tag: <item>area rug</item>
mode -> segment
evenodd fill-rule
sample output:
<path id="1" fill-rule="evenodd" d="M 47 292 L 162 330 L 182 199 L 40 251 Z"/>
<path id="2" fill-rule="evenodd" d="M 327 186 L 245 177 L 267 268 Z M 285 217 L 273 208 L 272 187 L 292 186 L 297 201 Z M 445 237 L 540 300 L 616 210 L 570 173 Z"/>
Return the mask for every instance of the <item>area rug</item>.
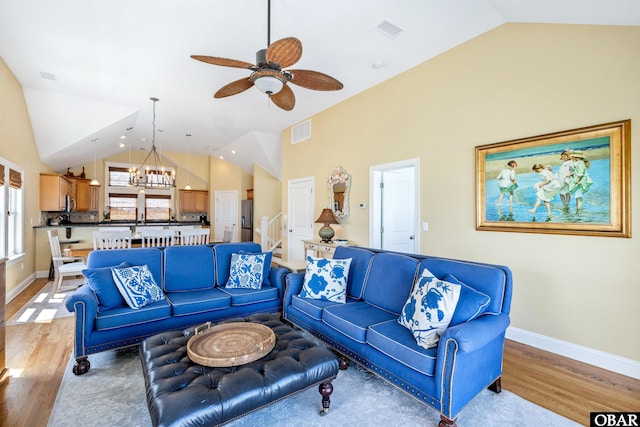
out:
<path id="1" fill-rule="evenodd" d="M 318 414 L 322 408 L 320 395 L 316 386 L 225 425 L 233 427 L 276 426 L 379 426 L 391 427 L 438 426 L 439 413 L 428 407 L 356 365 L 352 364 L 348 370 L 339 372 L 337 379 L 333 381 L 334 389 L 328 414 L 322 417 Z M 145 390 L 137 346 L 126 350 L 110 351 L 90 356 L 91 368 L 87 374 L 76 377 L 71 371 L 73 357 L 69 363 L 48 423 L 48 427 L 94 426 L 107 427 L 115 426 L 142 427 L 152 426 L 146 403 Z M 498 394 L 485 390 L 468 404 L 457 419 L 459 427 L 492 426 L 542 426 L 567 427 L 580 425 L 504 390 Z"/>
<path id="2" fill-rule="evenodd" d="M 53 292 L 53 288 L 54 282 L 47 283 L 33 298 L 8 320 L 7 326 L 17 325 L 34 322 L 39 323 L 47 323 L 54 319 L 66 317 L 73 315 L 72 312 L 67 311 L 64 302 L 71 289 L 76 288 L 84 283 L 84 278 L 77 279 L 68 279 L 63 282 L 65 292 Z"/>

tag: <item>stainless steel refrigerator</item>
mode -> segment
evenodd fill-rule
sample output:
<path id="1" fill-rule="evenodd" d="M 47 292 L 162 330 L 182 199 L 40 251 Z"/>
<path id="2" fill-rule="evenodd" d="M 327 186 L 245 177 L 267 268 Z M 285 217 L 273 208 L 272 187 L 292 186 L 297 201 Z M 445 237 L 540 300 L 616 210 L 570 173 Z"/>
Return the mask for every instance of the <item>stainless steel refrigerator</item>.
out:
<path id="1" fill-rule="evenodd" d="M 241 241 L 253 241 L 253 200 L 243 200 L 241 203 Z"/>

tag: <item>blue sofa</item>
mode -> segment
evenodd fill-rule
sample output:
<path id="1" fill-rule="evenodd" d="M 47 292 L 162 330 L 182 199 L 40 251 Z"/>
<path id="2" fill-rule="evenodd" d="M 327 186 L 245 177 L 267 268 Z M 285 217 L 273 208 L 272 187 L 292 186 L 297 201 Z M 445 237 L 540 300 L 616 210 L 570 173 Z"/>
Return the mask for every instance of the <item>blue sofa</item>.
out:
<path id="1" fill-rule="evenodd" d="M 455 426 L 457 416 L 466 404 L 487 387 L 498 393 L 501 389 L 502 361 L 505 333 L 510 321 L 509 315 L 512 292 L 512 276 L 508 267 L 419 255 L 395 253 L 356 247 L 337 247 L 333 258 L 344 259 L 351 258 L 347 281 L 346 304 L 301 297 L 305 273 L 289 274 L 285 277 L 286 289 L 283 305 L 283 315 L 286 320 L 323 340 L 343 355 L 343 369 L 347 368 L 349 358 L 441 413 L 440 425 Z M 415 282 L 426 267 L 436 278 L 468 285 L 467 291 L 462 291 L 455 310 L 474 312 L 477 317 L 449 327 L 442 333 L 436 346 L 426 349 L 418 345 L 411 331 L 397 322 Z M 485 294 L 484 307 L 474 306 L 477 302 L 465 292 L 471 292 L 475 295 Z"/>
<path id="2" fill-rule="evenodd" d="M 232 253 L 261 253 L 260 245 L 253 243 L 226 243 L 213 245 L 193 246 L 174 246 L 163 248 L 139 248 L 92 251 L 88 258 L 88 268 L 85 272 L 88 284 L 83 285 L 67 297 L 65 303 L 68 310 L 75 313 L 74 344 L 74 354 L 76 361 L 72 371 L 77 375 L 85 374 L 90 368 L 88 355 L 104 351 L 135 345 L 150 336 L 160 332 L 183 329 L 210 321 L 215 322 L 230 318 L 261 313 L 281 313 L 283 292 L 283 277 L 289 270 L 270 266 L 271 254 L 267 253 L 265 261 L 264 279 L 261 289 L 228 289 L 224 287 L 229 277 Z M 131 266 L 147 265 L 156 283 L 161 286 L 166 298 L 137 309 L 130 308 L 120 296 L 111 275 L 111 268 L 126 263 Z"/>

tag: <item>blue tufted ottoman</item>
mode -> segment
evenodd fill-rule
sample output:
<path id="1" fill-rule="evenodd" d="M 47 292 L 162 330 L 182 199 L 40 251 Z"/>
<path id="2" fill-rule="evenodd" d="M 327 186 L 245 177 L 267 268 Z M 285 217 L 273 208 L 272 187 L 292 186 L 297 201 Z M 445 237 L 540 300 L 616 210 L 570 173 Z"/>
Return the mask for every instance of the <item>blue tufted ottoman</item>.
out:
<path id="1" fill-rule="evenodd" d="M 302 333 L 281 322 L 278 315 L 259 314 L 243 318 L 231 319 L 227 322 L 247 321 L 264 324 L 274 330 L 276 341 L 274 349 L 261 359 L 241 366 L 225 368 L 206 367 L 192 362 L 187 355 L 187 343 L 194 331 L 194 327 L 183 331 L 174 331 L 158 334 L 143 341 L 140 346 L 140 354 L 145 381 L 147 401 L 153 426 L 211 426 L 224 424 L 292 394 L 317 385 L 322 396 L 323 414 L 328 410 L 330 402 L 329 397 L 333 390 L 331 382 L 336 377 L 339 367 L 338 357 L 327 348 L 309 339 Z"/>

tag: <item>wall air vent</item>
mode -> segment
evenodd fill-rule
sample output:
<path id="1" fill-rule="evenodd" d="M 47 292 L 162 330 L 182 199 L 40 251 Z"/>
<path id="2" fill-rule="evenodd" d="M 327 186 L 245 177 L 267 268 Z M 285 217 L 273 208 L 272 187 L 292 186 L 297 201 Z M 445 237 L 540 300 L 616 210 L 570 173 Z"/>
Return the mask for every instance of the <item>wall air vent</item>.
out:
<path id="1" fill-rule="evenodd" d="M 311 119 L 310 119 L 296 125 L 291 128 L 291 145 L 296 144 L 303 141 L 311 138 Z"/>
<path id="2" fill-rule="evenodd" d="M 388 21 L 384 20 L 378 24 L 375 28 L 379 31 L 391 38 L 395 38 L 405 30 Z"/>

